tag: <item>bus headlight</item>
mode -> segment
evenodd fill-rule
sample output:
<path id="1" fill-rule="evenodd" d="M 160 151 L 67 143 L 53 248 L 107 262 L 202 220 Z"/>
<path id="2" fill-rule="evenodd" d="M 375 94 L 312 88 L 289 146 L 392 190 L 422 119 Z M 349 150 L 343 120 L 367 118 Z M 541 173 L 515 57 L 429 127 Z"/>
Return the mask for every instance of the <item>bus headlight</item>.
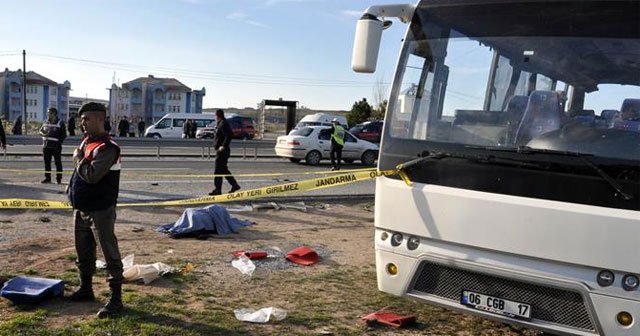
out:
<path id="1" fill-rule="evenodd" d="M 640 283 L 638 277 L 632 274 L 628 274 L 623 277 L 622 282 L 622 286 L 624 290 L 630 291 L 636 289 Z"/>
<path id="2" fill-rule="evenodd" d="M 616 317 L 618 323 L 624 327 L 626 327 L 630 326 L 633 322 L 633 318 L 631 314 L 625 311 L 621 312 L 619 312 Z"/>
<path id="3" fill-rule="evenodd" d="M 612 285 L 615 279 L 614 273 L 608 270 L 603 270 L 598 273 L 597 278 L 597 282 L 600 286 L 605 287 Z"/>
<path id="4" fill-rule="evenodd" d="M 409 250 L 413 250 L 417 249 L 420 243 L 420 239 L 418 237 L 410 236 L 407 242 L 407 247 Z"/>
<path id="5" fill-rule="evenodd" d="M 400 246 L 403 240 L 403 235 L 399 233 L 394 233 L 391 237 L 391 245 L 395 247 Z"/>

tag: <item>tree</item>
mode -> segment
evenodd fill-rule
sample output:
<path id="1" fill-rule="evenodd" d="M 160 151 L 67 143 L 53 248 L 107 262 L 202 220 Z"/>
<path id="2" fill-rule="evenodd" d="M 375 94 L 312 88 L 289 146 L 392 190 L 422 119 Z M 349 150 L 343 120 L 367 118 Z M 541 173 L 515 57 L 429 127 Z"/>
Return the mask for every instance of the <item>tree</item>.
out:
<path id="1" fill-rule="evenodd" d="M 374 108 L 372 116 L 373 119 L 384 119 L 386 111 L 387 103 L 387 84 L 380 78 L 378 78 L 374 87 L 373 98 Z"/>
<path id="2" fill-rule="evenodd" d="M 373 111 L 372 116 L 372 118 L 377 120 L 380 119 L 384 119 L 388 102 L 386 99 L 379 103 Z"/>
<path id="3" fill-rule="evenodd" d="M 351 110 L 347 115 L 347 120 L 349 125 L 353 125 L 367 121 L 371 116 L 373 110 L 371 106 L 367 101 L 365 97 L 362 100 L 354 103 Z"/>

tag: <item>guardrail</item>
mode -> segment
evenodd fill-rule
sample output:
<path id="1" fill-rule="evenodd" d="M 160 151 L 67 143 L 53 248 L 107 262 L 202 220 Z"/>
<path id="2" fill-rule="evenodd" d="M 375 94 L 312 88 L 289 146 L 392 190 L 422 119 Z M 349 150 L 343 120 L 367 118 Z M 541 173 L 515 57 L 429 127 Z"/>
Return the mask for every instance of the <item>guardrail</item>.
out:
<path id="1" fill-rule="evenodd" d="M 215 155 L 215 148 L 212 152 L 213 140 L 209 139 L 171 139 L 163 138 L 159 139 L 151 138 L 138 138 L 114 137 L 114 139 L 122 148 L 133 147 L 140 147 L 145 148 L 156 147 L 155 157 L 161 158 L 161 149 L 178 148 L 201 148 L 201 158 L 210 158 Z M 274 148 L 276 143 L 275 140 L 232 140 L 232 146 L 233 156 L 241 156 L 244 160 L 252 156 L 255 160 L 259 156 L 275 156 Z M 41 145 L 43 140 L 38 136 L 7 135 L 7 144 L 16 145 L 32 146 Z M 65 147 L 71 146 L 76 147 L 80 144 L 82 138 L 78 136 L 70 136 L 65 139 L 64 144 Z M 268 155 L 259 154 L 259 150 L 270 150 Z M 29 155 L 29 153 L 9 153 L 9 155 Z M 164 154 L 167 156 L 180 156 L 182 155 L 174 155 Z M 39 152 L 32 155 L 43 155 Z M 7 154 L 5 151 L 4 155 L 6 158 Z M 151 156 L 147 154 L 140 156 Z M 192 154 L 183 156 L 193 156 Z"/>

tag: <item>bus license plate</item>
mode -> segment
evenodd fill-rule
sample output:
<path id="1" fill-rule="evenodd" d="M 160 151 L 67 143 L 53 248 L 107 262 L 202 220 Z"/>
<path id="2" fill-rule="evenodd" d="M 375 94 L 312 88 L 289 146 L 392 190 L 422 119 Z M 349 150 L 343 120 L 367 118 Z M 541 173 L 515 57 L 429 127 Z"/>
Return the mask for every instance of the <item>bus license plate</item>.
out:
<path id="1" fill-rule="evenodd" d="M 470 306 L 476 309 L 487 311 L 493 313 L 514 318 L 530 319 L 531 315 L 531 306 L 527 304 L 521 303 L 486 295 L 466 290 L 462 291 L 461 303 L 465 305 Z"/>

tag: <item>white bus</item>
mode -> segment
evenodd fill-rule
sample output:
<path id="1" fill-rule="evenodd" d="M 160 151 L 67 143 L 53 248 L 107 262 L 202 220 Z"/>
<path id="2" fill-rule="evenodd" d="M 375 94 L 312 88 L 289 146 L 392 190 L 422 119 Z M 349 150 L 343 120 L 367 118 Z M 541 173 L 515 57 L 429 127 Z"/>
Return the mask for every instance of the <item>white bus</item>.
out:
<path id="1" fill-rule="evenodd" d="M 389 98 L 379 157 L 379 170 L 399 168 L 403 174 L 379 178 L 376 184 L 375 215 L 375 250 L 379 290 L 491 319 L 565 335 L 640 335 L 640 118 L 640 1 L 426 0 L 410 5 L 371 6 L 357 23 L 352 68 L 359 72 L 374 72 L 383 29 L 389 26 L 389 18 L 397 17 L 408 24 Z"/>

